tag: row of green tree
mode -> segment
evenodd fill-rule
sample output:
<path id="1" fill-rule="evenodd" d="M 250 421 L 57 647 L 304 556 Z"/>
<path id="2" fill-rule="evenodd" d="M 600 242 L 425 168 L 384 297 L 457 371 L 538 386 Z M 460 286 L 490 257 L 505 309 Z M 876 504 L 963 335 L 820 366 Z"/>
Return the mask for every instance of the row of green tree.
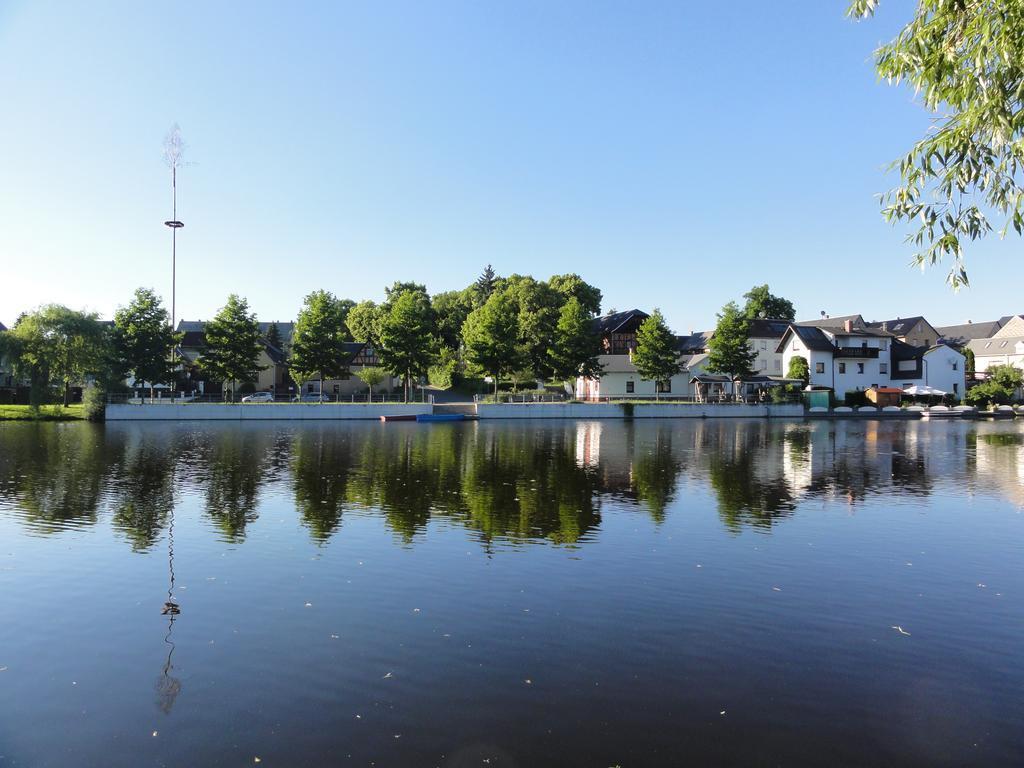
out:
<path id="1" fill-rule="evenodd" d="M 321 289 L 306 296 L 286 349 L 291 376 L 298 382 L 344 376 L 350 356 L 347 341 L 371 342 L 383 367 L 359 372 L 371 390 L 387 373 L 402 378 L 407 399 L 413 380 L 429 375 L 445 386 L 462 375 L 491 375 L 497 386 L 502 377 L 539 380 L 574 380 L 579 373 L 596 373 L 600 343 L 591 322 L 600 309 L 601 291 L 574 274 L 555 276 L 544 282 L 520 274 L 501 279 L 488 267 L 478 280 L 463 290 L 429 295 L 423 284 L 397 282 L 387 289 L 385 302 L 353 302 Z M 0 355 L 10 362 L 16 376 L 31 385 L 33 405 L 43 401 L 54 387 L 63 387 L 66 406 L 73 385 L 92 379 L 106 387 L 116 387 L 128 377 L 153 387 L 173 381 L 177 371 L 173 352 L 183 336 L 170 327 L 168 313 L 153 290 L 139 288 L 128 306 L 118 310 L 112 323 L 103 323 L 95 313 L 77 311 L 58 305 L 48 305 L 20 316 L 10 331 L 0 334 Z M 233 294 L 205 327 L 205 349 L 199 365 L 212 380 L 234 383 L 256 380 L 264 337 L 245 299 Z M 275 325 L 270 326 L 267 341 L 282 345 Z"/>

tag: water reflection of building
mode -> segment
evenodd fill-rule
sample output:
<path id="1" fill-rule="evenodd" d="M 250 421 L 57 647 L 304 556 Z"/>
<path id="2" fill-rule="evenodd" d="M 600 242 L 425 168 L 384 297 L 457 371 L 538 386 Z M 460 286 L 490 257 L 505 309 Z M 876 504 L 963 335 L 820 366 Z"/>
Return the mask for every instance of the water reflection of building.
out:
<path id="1" fill-rule="evenodd" d="M 1024 508 L 1024 435 L 1010 424 L 993 424 L 989 430 L 980 431 L 971 436 L 974 452 L 975 471 L 971 475 L 971 487 L 974 492 L 985 495 L 994 495 L 1005 499 L 1019 508 Z"/>
<path id="2" fill-rule="evenodd" d="M 149 551 L 165 533 L 173 509 L 185 498 L 197 498 L 212 534 L 242 544 L 248 527 L 257 520 L 264 497 L 287 498 L 314 541 L 325 542 L 340 532 L 343 515 L 379 514 L 399 540 L 408 543 L 425 534 L 431 519 L 445 519 L 468 528 L 485 541 L 544 539 L 557 543 L 578 543 L 600 524 L 603 503 L 618 498 L 660 521 L 673 512 L 682 486 L 709 491 L 724 524 L 733 531 L 749 526 L 767 530 L 811 498 L 833 500 L 854 508 L 869 495 L 925 496 L 938 487 L 998 496 L 1024 507 L 1024 432 L 1015 423 L 886 421 L 640 420 L 623 422 L 573 421 L 440 425 L 427 429 L 389 429 L 349 423 L 288 426 L 252 425 L 197 429 L 180 425 L 30 426 L 6 429 L 0 443 L 0 506 L 42 536 L 92 524 L 103 516 L 138 551 Z"/>
<path id="3" fill-rule="evenodd" d="M 581 467 L 595 467 L 599 464 L 602 423 L 598 421 L 578 421 L 576 425 L 576 462 Z"/>

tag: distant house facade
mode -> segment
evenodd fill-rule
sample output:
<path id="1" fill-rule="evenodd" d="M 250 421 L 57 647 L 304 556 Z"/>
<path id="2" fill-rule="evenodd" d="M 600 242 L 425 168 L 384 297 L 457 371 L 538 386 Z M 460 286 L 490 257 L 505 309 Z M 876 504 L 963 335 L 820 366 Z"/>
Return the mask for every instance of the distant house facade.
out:
<path id="1" fill-rule="evenodd" d="M 594 319 L 595 332 L 600 336 L 603 353 L 599 358 L 603 373 L 599 377 L 591 378 L 578 377 L 576 384 L 576 393 L 579 398 L 592 400 L 607 397 L 652 397 L 663 394 L 667 396 L 685 396 L 691 393 L 688 373 L 684 371 L 667 381 L 656 382 L 642 378 L 631 360 L 637 345 L 637 333 L 641 324 L 649 317 L 648 313 L 635 309 L 627 311 L 613 313 Z M 680 349 L 681 360 L 687 356 Z"/>
<path id="2" fill-rule="evenodd" d="M 714 331 L 699 331 L 677 337 L 676 345 L 682 371 L 667 381 L 656 382 L 642 378 L 632 361 L 632 354 L 636 347 L 636 332 L 648 313 L 635 309 L 627 312 L 615 313 L 595 320 L 596 331 L 600 334 L 605 352 L 599 359 L 604 369 L 600 377 L 577 379 L 577 395 L 584 400 L 611 397 L 653 397 L 657 395 L 703 399 L 713 399 L 734 393 L 734 382 L 728 377 L 708 370 L 709 346 Z M 780 384 L 784 375 L 783 356 L 778 349 L 779 342 L 789 326 L 787 321 L 758 319 L 751 322 L 748 343 L 755 355 L 751 380 L 735 391 L 750 396 L 770 385 Z"/>
<path id="3" fill-rule="evenodd" d="M 356 375 L 362 368 L 379 366 L 380 362 L 372 345 L 362 342 L 346 342 L 344 346 L 346 373 L 339 377 L 324 380 L 322 393 L 319 379 L 296 381 L 289 370 L 287 350 L 290 346 L 295 324 L 291 322 L 259 323 L 262 336 L 258 365 L 262 367 L 252 385 L 255 391 L 269 391 L 279 398 L 308 394 L 323 394 L 335 397 L 342 397 L 365 393 L 368 388 Z M 203 370 L 201 362 L 205 347 L 205 321 L 180 321 L 176 329 L 184 335 L 178 351 L 187 390 L 203 394 L 222 394 L 224 383 L 210 380 Z M 388 375 L 374 390 L 374 394 L 390 391 L 395 387 L 396 380 Z M 267 339 L 271 324 L 276 326 L 280 342 L 278 346 Z"/>
<path id="4" fill-rule="evenodd" d="M 972 340 L 989 338 L 999 331 L 1002 324 L 997 320 L 974 323 L 969 321 L 965 324 L 936 327 L 936 331 L 940 334 L 940 342 L 957 347 L 966 347 Z"/>
<path id="5" fill-rule="evenodd" d="M 325 394 L 335 399 L 368 393 L 368 387 L 357 375 L 360 370 L 371 367 L 382 367 L 375 349 L 371 344 L 363 342 L 345 342 L 345 362 L 348 372 L 337 378 L 325 379 L 321 391 L 319 379 L 310 379 L 299 382 L 301 393 L 305 395 Z M 381 383 L 374 387 L 373 394 L 375 395 L 390 391 L 401 386 L 400 380 L 387 374 Z"/>
<path id="6" fill-rule="evenodd" d="M 963 354 L 947 345 L 918 346 L 905 343 L 888 332 L 872 328 L 865 324 L 858 328 L 853 318 L 846 318 L 841 329 L 829 326 L 795 324 L 790 326 L 778 347 L 787 368 L 794 357 L 801 356 L 808 361 L 809 383 L 812 387 L 831 389 L 840 400 L 849 392 L 859 392 L 892 386 L 904 388 L 913 384 L 925 384 L 948 393 L 962 400 L 965 384 Z"/>
<path id="7" fill-rule="evenodd" d="M 929 348 L 935 346 L 943 335 L 935 328 L 934 328 L 922 315 L 904 318 L 897 318 L 893 320 L 881 321 L 868 323 L 867 327 L 872 329 L 890 333 L 895 338 L 909 345 Z"/>
<path id="8" fill-rule="evenodd" d="M 966 346 L 974 353 L 976 374 L 983 374 L 993 366 L 1011 364 L 1024 370 L 1024 319 L 1020 316 L 1010 316 L 1002 326 L 991 337 L 970 340 Z"/>

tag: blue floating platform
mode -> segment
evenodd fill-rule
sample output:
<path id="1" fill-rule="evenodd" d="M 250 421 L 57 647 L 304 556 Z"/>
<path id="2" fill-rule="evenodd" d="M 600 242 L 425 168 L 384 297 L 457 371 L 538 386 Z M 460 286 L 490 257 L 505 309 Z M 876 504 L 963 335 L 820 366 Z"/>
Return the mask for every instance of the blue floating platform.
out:
<path id="1" fill-rule="evenodd" d="M 465 414 L 455 413 L 449 414 L 421 414 L 416 416 L 416 422 L 449 422 L 462 421 L 466 420 Z"/>

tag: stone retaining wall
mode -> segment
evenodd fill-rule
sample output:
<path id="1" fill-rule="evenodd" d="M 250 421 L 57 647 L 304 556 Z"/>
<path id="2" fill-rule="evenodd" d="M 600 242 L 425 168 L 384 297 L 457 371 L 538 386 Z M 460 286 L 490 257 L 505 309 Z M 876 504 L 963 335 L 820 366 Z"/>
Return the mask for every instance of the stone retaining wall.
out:
<path id="1" fill-rule="evenodd" d="M 259 404 L 159 404 L 134 405 L 124 404 L 109 404 L 106 409 L 106 421 L 171 420 L 203 420 L 232 421 L 282 420 L 376 420 L 385 415 L 415 415 L 432 413 L 432 404 L 333 404 L 329 403 Z"/>
<path id="2" fill-rule="evenodd" d="M 757 405 L 732 404 L 728 405 L 696 404 L 632 404 L 632 418 L 802 418 L 804 414 L 803 406 L 799 404 Z M 607 403 L 517 403 L 487 404 L 481 403 L 476 406 L 479 419 L 555 418 L 594 419 L 622 419 L 628 417 L 629 404 Z"/>

